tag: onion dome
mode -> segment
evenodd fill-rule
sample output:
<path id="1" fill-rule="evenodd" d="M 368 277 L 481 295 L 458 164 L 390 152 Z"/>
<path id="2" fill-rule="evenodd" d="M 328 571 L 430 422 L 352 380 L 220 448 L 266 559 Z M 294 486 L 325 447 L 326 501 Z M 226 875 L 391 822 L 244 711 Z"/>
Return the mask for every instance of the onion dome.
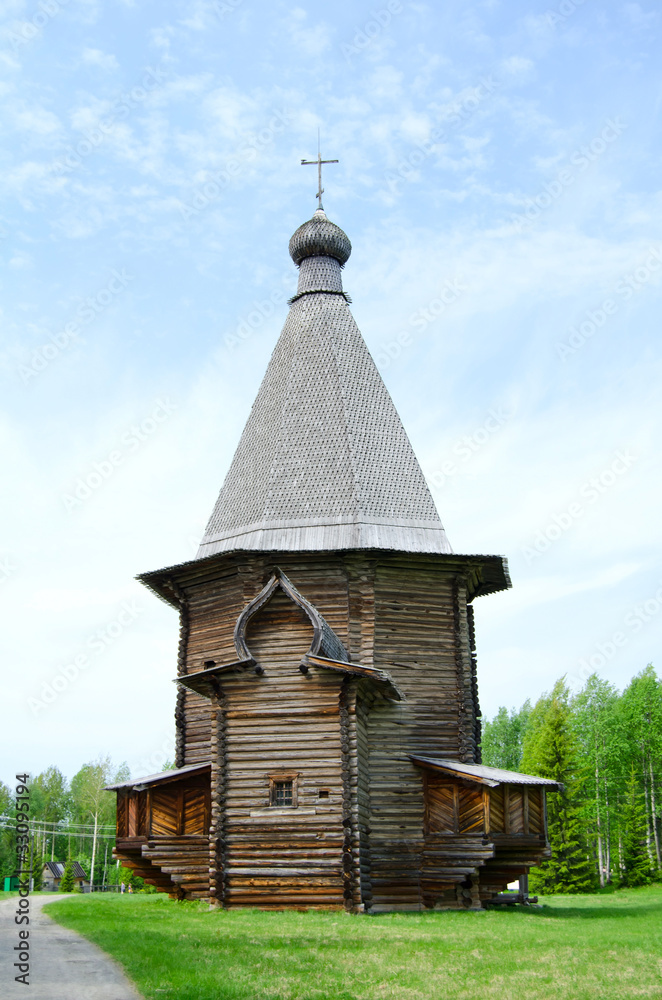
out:
<path id="1" fill-rule="evenodd" d="M 329 256 L 335 258 L 343 266 L 349 258 L 351 253 L 351 244 L 349 239 L 341 228 L 329 221 L 323 209 L 318 209 L 310 220 L 299 227 L 291 238 L 289 245 L 289 252 L 295 264 L 299 266 L 304 259 L 315 256 Z"/>

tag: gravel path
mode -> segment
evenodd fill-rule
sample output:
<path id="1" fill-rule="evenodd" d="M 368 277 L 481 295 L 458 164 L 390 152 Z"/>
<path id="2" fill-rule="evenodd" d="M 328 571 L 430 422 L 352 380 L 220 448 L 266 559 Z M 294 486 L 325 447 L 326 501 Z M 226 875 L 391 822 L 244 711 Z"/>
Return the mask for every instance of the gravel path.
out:
<path id="1" fill-rule="evenodd" d="M 63 897 L 56 894 L 37 894 L 30 896 L 30 964 L 29 987 L 15 981 L 14 977 L 21 972 L 12 966 L 17 959 L 14 948 L 20 944 L 19 930 L 26 928 L 17 926 L 14 921 L 18 898 L 14 897 L 0 902 L 0 996 L 5 1000 L 13 1000 L 18 997 L 33 1000 L 143 1000 L 117 964 L 97 947 L 73 931 L 63 928 L 41 911 L 44 904 Z"/>

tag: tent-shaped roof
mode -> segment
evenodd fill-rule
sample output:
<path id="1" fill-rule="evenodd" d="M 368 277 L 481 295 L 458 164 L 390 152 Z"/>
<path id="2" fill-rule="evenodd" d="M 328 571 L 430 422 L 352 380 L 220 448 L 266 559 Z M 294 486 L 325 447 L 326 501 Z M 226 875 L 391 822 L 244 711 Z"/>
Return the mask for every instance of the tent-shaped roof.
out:
<path id="1" fill-rule="evenodd" d="M 298 288 L 199 549 L 198 558 L 232 550 L 303 551 L 361 548 L 377 548 L 411 552 L 448 553 L 452 552 L 428 487 L 394 405 L 355 322 L 342 289 L 341 268 L 352 250 L 347 236 L 320 210 L 293 235 L 289 251 L 300 270 Z"/>

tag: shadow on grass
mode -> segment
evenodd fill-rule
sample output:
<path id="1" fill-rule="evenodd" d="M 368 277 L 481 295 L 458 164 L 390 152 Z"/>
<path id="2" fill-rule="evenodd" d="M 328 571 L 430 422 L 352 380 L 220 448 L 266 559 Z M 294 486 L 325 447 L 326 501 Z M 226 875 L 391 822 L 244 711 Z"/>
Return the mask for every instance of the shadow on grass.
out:
<path id="1" fill-rule="evenodd" d="M 481 911 L 463 910 L 418 911 L 370 914 L 341 914 L 337 912 L 317 912 L 322 921 L 344 919 L 382 923 L 427 921 L 440 922 L 447 920 L 480 920 L 489 914 L 501 920 L 621 920 L 625 918 L 643 918 L 656 916 L 662 921 L 662 892 L 649 897 L 647 889 L 630 891 L 627 898 L 618 891 L 591 895 L 545 897 L 541 905 L 496 907 Z M 159 916 L 153 912 L 153 906 L 160 910 L 164 901 L 151 893 L 143 897 L 146 906 L 141 914 L 137 905 L 141 900 L 140 896 L 111 897 L 111 908 L 117 912 L 116 906 L 127 906 L 134 915 L 153 922 Z M 201 917 L 213 916 L 206 905 L 198 901 L 185 901 L 174 904 L 178 908 Z M 231 911 L 237 916 L 241 913 L 243 919 L 249 919 L 251 914 L 262 917 L 266 914 L 257 907 Z M 59 903 L 57 897 L 44 908 L 46 912 Z M 230 911 L 219 909 L 214 914 L 224 915 Z M 90 897 L 78 897 L 81 902 Z"/>
<path id="2" fill-rule="evenodd" d="M 394 915 L 400 918 L 415 918 L 432 919 L 445 918 L 470 920 L 484 913 L 498 914 L 501 919 L 567 920 L 568 919 L 594 920 L 599 919 L 607 920 L 644 917 L 654 913 L 662 919 L 662 900 L 656 899 L 649 902 L 630 902 L 590 905 L 574 905 L 570 901 L 528 906 L 500 906 L 481 911 L 457 911 L 453 910 L 439 911 L 400 912 Z M 374 914 L 369 916 L 370 920 L 387 920 L 395 914 Z"/>
<path id="3" fill-rule="evenodd" d="M 647 904 L 635 905 L 593 907 L 589 906 L 579 907 L 570 905 L 554 907 L 543 904 L 542 910 L 533 911 L 530 915 L 543 918 L 560 919 L 576 918 L 583 919 L 617 919 L 641 917 L 654 911 L 662 915 L 662 908 L 659 902 Z"/>

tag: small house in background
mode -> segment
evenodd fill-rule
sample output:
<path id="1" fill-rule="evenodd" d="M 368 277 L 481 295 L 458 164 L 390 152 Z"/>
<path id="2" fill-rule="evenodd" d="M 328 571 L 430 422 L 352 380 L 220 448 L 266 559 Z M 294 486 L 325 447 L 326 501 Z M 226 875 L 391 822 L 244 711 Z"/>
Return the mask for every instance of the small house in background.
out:
<path id="1" fill-rule="evenodd" d="M 65 867 L 65 863 L 50 861 L 45 863 L 43 870 L 42 891 L 59 891 L 61 881 Z M 89 891 L 90 883 L 85 871 L 79 863 L 72 861 L 74 879 L 82 892 Z"/>

